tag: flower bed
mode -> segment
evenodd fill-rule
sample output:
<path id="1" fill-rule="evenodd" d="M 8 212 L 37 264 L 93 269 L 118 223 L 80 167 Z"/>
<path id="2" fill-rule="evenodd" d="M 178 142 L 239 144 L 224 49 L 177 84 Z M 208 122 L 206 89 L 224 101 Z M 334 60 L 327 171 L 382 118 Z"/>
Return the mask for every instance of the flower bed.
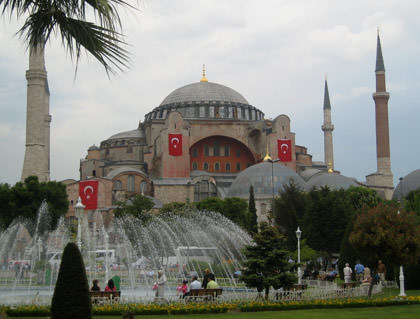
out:
<path id="1" fill-rule="evenodd" d="M 277 302 L 268 301 L 266 302 L 252 302 L 242 303 L 237 306 L 241 312 L 271 311 L 284 310 L 309 309 L 336 308 L 362 307 L 403 305 L 414 304 L 420 304 L 420 297 L 416 296 L 416 297 L 388 298 L 376 299 L 339 299 L 325 300 L 303 301 Z"/>
<path id="2" fill-rule="evenodd" d="M 412 304 L 420 304 L 420 296 L 412 296 L 408 297 L 397 297 L 377 299 L 345 299 L 302 301 L 278 302 L 269 301 L 265 302 L 253 301 L 255 302 L 213 304 L 193 303 L 190 304 L 176 303 L 166 305 L 154 304 L 115 304 L 111 305 L 93 306 L 92 315 L 120 315 L 130 313 L 137 315 L 178 314 L 226 313 L 231 310 L 236 309 L 242 312 L 272 311 L 283 310 L 310 309 L 362 307 L 381 306 L 407 305 Z M 27 305 L 12 307 L 0 306 L 0 310 L 4 311 L 10 317 L 49 317 L 50 313 L 50 306 Z"/>

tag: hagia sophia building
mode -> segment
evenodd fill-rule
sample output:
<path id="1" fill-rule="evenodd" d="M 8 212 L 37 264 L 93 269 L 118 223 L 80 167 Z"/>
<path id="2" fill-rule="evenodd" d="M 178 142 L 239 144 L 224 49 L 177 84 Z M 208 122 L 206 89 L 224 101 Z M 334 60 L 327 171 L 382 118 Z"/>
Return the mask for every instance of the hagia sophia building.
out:
<path id="1" fill-rule="evenodd" d="M 376 90 L 373 94 L 376 118 L 377 171 L 367 176 L 364 182 L 342 175 L 334 168 L 332 111 L 326 80 L 324 96 L 324 123 L 321 128 L 324 135 L 324 162 L 313 162 L 307 147 L 295 144 L 295 134 L 290 125 L 290 118 L 282 113 L 273 119 L 265 119 L 263 111 L 250 103 L 239 93 L 233 89 L 207 80 L 204 67 L 201 80 L 176 89 L 163 99 L 162 103 L 148 113 L 135 129 L 115 134 L 88 149 L 86 157 L 80 161 L 80 180 L 65 180 L 70 204 L 68 216 L 75 216 L 73 207 L 80 194 L 87 209 L 96 209 L 106 212 L 112 211 L 118 201 L 124 200 L 135 194 L 142 194 L 153 199 L 156 209 L 169 202 L 195 202 L 210 197 L 239 197 L 248 200 L 250 186 L 253 185 L 259 221 L 265 220 L 273 199 L 286 184 L 293 182 L 304 190 L 325 186 L 335 189 L 353 186 L 365 186 L 375 189 L 384 198 L 391 199 L 394 191 L 390 155 L 388 119 L 388 104 L 389 94 L 386 90 L 385 70 L 379 34 L 377 39 L 376 78 Z M 40 180 L 49 180 L 49 123 L 48 86 L 42 51 L 31 50 L 30 66 L 27 72 L 28 87 L 27 141 L 22 179 L 30 175 L 37 175 Z M 38 122 L 38 136 L 32 132 Z M 34 144 L 29 139 L 38 139 Z"/>

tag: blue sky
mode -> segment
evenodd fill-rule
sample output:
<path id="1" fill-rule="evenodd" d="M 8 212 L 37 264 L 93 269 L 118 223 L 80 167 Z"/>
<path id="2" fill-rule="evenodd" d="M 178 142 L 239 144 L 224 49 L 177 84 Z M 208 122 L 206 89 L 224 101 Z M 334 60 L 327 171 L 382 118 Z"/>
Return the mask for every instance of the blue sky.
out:
<path id="1" fill-rule="evenodd" d="M 131 54 L 131 65 L 127 71 L 108 78 L 102 67 L 91 57 L 84 55 L 74 78 L 75 62 L 62 50 L 59 39 L 53 39 L 46 47 L 46 64 L 51 94 L 51 179 L 78 178 L 79 160 L 86 156 L 88 146 L 99 143 L 115 133 L 136 128 L 139 122 L 172 91 L 179 87 L 200 80 L 203 62 L 206 66 L 209 81 L 227 85 L 242 94 L 250 103 L 263 111 L 266 118 L 273 118 L 280 114 L 287 114 L 291 119 L 291 128 L 296 134 L 296 144 L 307 146 L 315 161 L 323 161 L 322 113 L 324 78 L 327 72 L 332 111 L 335 168 L 344 174 L 365 182 L 365 176 L 376 171 L 376 153 L 373 93 L 375 86 L 376 31 L 379 26 L 385 64 L 388 89 L 390 93 L 389 108 L 392 172 L 395 180 L 420 167 L 419 129 L 420 55 L 420 21 L 414 12 L 420 12 L 420 2 L 407 0 L 399 1 L 354 1 L 345 4 L 339 1 L 292 1 L 150 0 L 142 3 L 139 12 L 122 12 L 124 30 Z M 0 176 L 0 182 L 14 183 L 20 179 L 24 153 L 26 110 L 26 87 L 25 72 L 28 66 L 28 59 L 24 44 L 15 34 L 22 22 L 4 16 L 0 23 Z"/>

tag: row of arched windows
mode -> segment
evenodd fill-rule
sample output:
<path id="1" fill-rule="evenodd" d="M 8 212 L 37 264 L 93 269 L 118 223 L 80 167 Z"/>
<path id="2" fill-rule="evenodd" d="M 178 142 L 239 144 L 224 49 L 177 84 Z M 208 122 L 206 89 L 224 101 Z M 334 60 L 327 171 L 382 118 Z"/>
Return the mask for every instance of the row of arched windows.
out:
<path id="1" fill-rule="evenodd" d="M 129 175 L 127 178 L 126 192 L 135 192 L 135 179 L 134 175 Z M 113 189 L 116 190 L 123 190 L 122 183 L 122 181 L 117 179 L 113 181 Z M 146 193 L 147 189 L 147 182 L 145 181 L 141 181 L 139 184 L 139 189 L 142 194 Z"/>
<path id="2" fill-rule="evenodd" d="M 210 164 L 206 162 L 205 161 L 202 165 L 202 168 L 200 168 L 198 163 L 197 162 L 193 162 L 192 165 L 192 170 L 197 170 L 201 169 L 207 171 L 210 169 Z M 213 164 L 213 170 L 216 172 L 220 172 L 222 169 L 221 164 L 218 162 L 217 162 Z M 227 172 L 231 172 L 232 170 L 231 163 L 225 163 L 224 166 L 224 171 Z M 241 163 L 236 163 L 236 165 L 235 167 L 237 172 L 241 171 Z"/>
<path id="3" fill-rule="evenodd" d="M 220 146 L 220 143 L 217 141 L 215 141 L 213 147 L 209 146 L 211 145 L 205 144 L 203 147 L 203 152 L 204 156 L 230 156 L 231 152 L 230 145 L 225 144 L 227 145 Z M 194 159 L 195 158 L 199 156 L 199 151 L 197 147 L 193 147 L 191 150 L 191 155 Z M 236 149 L 236 157 L 240 157 L 241 155 L 240 149 Z"/>

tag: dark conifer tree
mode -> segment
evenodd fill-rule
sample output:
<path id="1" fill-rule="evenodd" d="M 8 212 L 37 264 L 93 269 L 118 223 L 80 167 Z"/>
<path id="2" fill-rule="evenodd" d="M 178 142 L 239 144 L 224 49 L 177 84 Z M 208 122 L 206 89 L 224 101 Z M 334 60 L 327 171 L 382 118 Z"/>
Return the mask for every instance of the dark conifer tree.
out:
<path id="1" fill-rule="evenodd" d="M 249 195 L 250 193 L 249 198 L 248 208 L 249 214 L 249 228 L 248 226 L 249 231 L 253 233 L 257 233 L 258 231 L 257 211 L 256 208 L 254 194 L 254 190 L 252 185 L 250 186 Z"/>
<path id="2" fill-rule="evenodd" d="M 92 319 L 91 302 L 89 292 L 89 287 L 86 275 L 84 263 L 80 252 L 75 243 L 68 243 L 64 250 L 56 284 L 52 300 L 51 309 L 51 319 Z"/>

